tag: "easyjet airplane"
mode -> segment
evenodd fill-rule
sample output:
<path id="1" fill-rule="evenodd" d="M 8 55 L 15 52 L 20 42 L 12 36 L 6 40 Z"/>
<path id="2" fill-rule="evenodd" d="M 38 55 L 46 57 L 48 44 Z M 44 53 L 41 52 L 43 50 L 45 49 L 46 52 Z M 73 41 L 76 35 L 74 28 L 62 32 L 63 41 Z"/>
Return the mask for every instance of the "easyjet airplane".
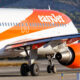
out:
<path id="1" fill-rule="evenodd" d="M 47 72 L 49 73 L 54 72 L 55 74 L 56 70 L 55 66 L 52 62 L 54 56 L 55 54 L 55 58 L 59 61 L 59 63 L 67 67 L 72 68 L 80 68 L 80 43 L 78 43 L 78 42 L 80 35 L 77 30 L 72 21 L 69 17 L 62 13 L 57 11 L 51 10 L 45 10 L 27 9 L 2 9 L 4 8 L 0 9 L 0 55 L 2 56 L 10 54 L 9 50 L 12 50 L 12 53 L 14 49 L 21 49 L 23 48 L 25 52 L 28 57 L 28 64 L 22 64 L 21 67 L 20 71 L 22 76 L 27 76 L 30 71 L 32 76 L 36 76 L 39 75 L 39 67 L 37 63 L 35 63 L 35 61 L 37 57 L 38 54 L 44 55 L 48 55 L 47 56 L 49 63 L 48 67 L 47 68 Z"/>

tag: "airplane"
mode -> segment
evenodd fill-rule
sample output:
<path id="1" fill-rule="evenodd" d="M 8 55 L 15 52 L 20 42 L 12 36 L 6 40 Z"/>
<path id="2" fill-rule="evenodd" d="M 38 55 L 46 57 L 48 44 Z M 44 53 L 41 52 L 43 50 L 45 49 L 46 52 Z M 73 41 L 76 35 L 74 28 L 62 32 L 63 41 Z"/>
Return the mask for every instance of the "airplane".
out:
<path id="1" fill-rule="evenodd" d="M 80 44 L 79 42 L 80 38 L 80 34 L 70 18 L 68 16 L 61 12 L 55 10 L 39 9 L 19 9 L 13 8 L 15 9 L 9 8 L 0 8 L 0 56 L 8 55 L 8 52 L 10 55 L 10 50 L 14 55 L 14 49 L 18 50 L 16 51 L 23 49 L 25 52 L 28 58 L 28 64 L 26 63 L 24 63 L 21 65 L 20 72 L 22 76 L 28 76 L 29 72 L 30 72 L 32 76 L 38 76 L 39 74 L 39 67 L 37 63 L 35 62 L 37 59 L 38 54 L 45 55 L 46 55 L 47 59 L 48 59 L 49 63 L 47 67 L 47 72 L 49 73 L 54 72 L 52 73 L 56 73 L 56 68 L 54 64 L 53 63 L 53 58 L 57 59 L 59 63 L 69 68 L 80 68 Z M 17 52 L 16 55 L 18 54 Z M 20 51 L 19 52 L 20 54 Z"/>

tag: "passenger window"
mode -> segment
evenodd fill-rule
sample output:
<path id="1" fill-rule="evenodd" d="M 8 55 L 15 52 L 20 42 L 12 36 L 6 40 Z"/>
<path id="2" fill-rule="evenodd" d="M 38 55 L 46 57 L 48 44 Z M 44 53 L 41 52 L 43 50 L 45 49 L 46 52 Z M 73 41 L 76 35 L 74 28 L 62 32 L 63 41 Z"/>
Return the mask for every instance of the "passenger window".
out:
<path id="1" fill-rule="evenodd" d="M 1 27 L 1 22 L 0 25 Z"/>
<path id="2" fill-rule="evenodd" d="M 4 23 L 2 23 L 2 26 L 4 26 Z"/>

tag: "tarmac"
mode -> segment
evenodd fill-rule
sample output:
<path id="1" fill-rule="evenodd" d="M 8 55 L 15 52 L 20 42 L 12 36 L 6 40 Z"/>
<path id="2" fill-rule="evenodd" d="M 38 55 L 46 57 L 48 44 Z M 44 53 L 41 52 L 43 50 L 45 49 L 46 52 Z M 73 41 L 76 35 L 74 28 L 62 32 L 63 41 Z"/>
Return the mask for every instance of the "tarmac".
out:
<path id="1" fill-rule="evenodd" d="M 0 80 L 77 80 L 77 73 L 79 73 L 80 71 L 80 69 L 73 69 L 75 70 L 67 68 L 61 65 L 55 60 L 54 59 L 54 63 L 57 69 L 57 73 L 56 74 L 52 73 L 48 74 L 50 73 L 47 73 L 46 69 L 48 64 L 48 61 L 46 60 L 38 60 L 37 63 L 39 64 L 40 68 L 40 72 L 39 76 L 34 76 L 28 75 L 30 76 L 25 76 L 25 77 L 20 75 L 20 66 L 19 65 L 17 66 L 12 66 L 14 65 L 10 66 L 12 65 L 8 66 L 1 66 L 0 69 Z M 0 63 L 7 63 L 5 64 L 10 63 L 14 63 L 12 64 L 17 63 L 24 63 L 27 61 L 10 61 L 6 60 L 8 61 L 0 61 Z"/>

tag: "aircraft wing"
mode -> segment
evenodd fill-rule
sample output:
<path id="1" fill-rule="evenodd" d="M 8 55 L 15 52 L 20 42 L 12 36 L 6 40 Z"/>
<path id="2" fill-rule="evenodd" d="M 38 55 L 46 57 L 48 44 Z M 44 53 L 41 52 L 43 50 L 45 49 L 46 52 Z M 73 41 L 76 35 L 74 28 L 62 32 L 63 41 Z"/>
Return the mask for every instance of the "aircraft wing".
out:
<path id="1" fill-rule="evenodd" d="M 6 46 L 6 49 L 13 48 L 22 47 L 23 46 L 27 46 L 35 44 L 42 43 L 47 42 L 45 43 L 55 40 L 60 40 L 69 39 L 73 39 L 77 40 L 75 39 L 80 40 L 80 32 L 79 34 L 75 34 L 67 35 L 59 36 L 46 38 L 35 40 L 30 41 L 20 42 L 15 44 L 11 44 Z"/>

